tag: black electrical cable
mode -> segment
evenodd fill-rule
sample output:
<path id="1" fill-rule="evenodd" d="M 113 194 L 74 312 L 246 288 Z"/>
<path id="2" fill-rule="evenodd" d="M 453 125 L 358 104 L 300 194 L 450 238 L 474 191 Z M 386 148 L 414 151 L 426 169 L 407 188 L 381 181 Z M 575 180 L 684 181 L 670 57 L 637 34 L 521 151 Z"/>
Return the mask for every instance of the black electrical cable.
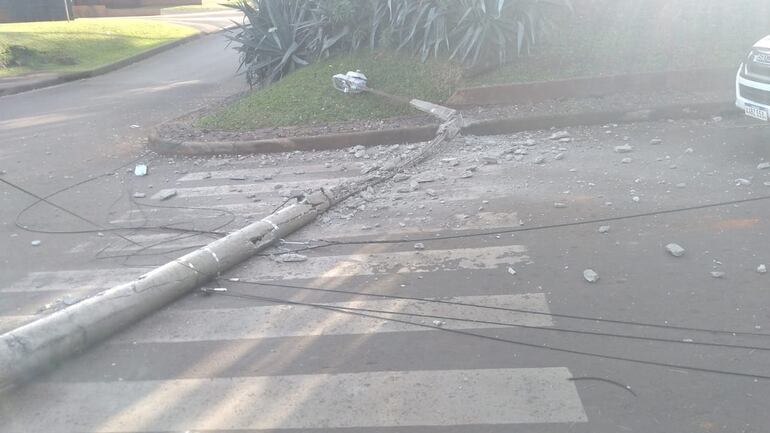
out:
<path id="1" fill-rule="evenodd" d="M 102 229 L 101 225 L 94 222 L 49 200 L 7 180 L 0 178 L 0 182 L 1 182 L 38 200 L 35 204 L 43 202 L 70 215 L 98 228 Z M 128 238 L 116 232 L 116 236 L 117 236 L 128 242 L 138 245 L 139 244 Z M 27 228 L 20 226 L 17 219 L 16 223 L 17 227 L 27 230 L 28 229 Z M 33 230 L 28 230 L 29 231 L 33 232 Z"/>
<path id="2" fill-rule="evenodd" d="M 564 223 L 527 227 L 506 228 L 499 230 L 451 235 L 404 239 L 388 239 L 352 241 L 335 241 L 322 239 L 314 240 L 325 244 L 300 248 L 290 251 L 294 253 L 313 250 L 335 246 L 394 244 L 417 242 L 425 242 L 460 239 L 535 231 L 539 231 L 573 227 L 621 221 L 649 217 L 657 216 L 730 206 L 770 200 L 770 196 L 762 196 L 744 199 L 671 209 L 635 214 Z M 267 256 L 271 254 L 261 254 L 258 256 Z"/>
<path id="3" fill-rule="evenodd" d="M 342 309 L 370 313 L 384 314 L 406 316 L 462 322 L 467 323 L 489 325 L 554 332 L 626 339 L 677 344 L 736 349 L 762 351 L 770 351 L 770 347 L 707 342 L 689 341 L 655 337 L 640 336 L 593 331 L 587 331 L 543 326 L 525 325 L 507 322 L 502 322 L 486 320 L 462 318 L 432 314 L 402 312 L 385 310 L 369 309 L 357 307 L 337 307 Z"/>
<path id="4" fill-rule="evenodd" d="M 618 356 L 532 343 L 476 333 L 468 331 L 453 329 L 411 321 L 379 316 L 356 311 L 352 308 L 332 306 L 250 295 L 243 295 L 227 292 L 209 292 L 214 294 L 273 303 L 310 307 L 356 316 L 398 323 L 460 335 L 479 338 L 492 341 L 556 352 L 601 359 L 619 361 L 651 366 L 721 375 L 754 379 L 770 380 L 770 375 L 765 375 L 724 370 L 647 360 Z"/>
<path id="5" fill-rule="evenodd" d="M 770 337 L 770 334 L 742 331 L 736 331 L 657 324 L 651 323 L 590 317 L 522 309 L 484 305 L 445 300 L 383 294 L 311 287 L 264 282 L 239 280 L 235 283 L 241 284 L 320 292 L 352 295 L 356 295 L 386 299 L 404 300 L 435 303 L 440 304 L 485 309 L 499 311 L 554 317 L 565 319 L 577 320 L 652 328 L 682 331 L 707 333 L 734 336 L 766 337 Z"/>

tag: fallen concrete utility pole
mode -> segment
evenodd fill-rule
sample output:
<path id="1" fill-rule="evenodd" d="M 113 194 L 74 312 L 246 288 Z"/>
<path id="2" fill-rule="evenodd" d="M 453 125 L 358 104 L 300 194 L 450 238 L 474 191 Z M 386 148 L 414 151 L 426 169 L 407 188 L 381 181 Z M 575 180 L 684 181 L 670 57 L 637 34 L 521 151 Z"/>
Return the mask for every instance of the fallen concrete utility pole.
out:
<path id="1" fill-rule="evenodd" d="M 36 373 L 50 367 L 125 328 L 188 293 L 213 278 L 251 257 L 309 223 L 332 206 L 372 186 L 387 180 L 406 167 L 416 164 L 438 149 L 440 145 L 458 134 L 461 128 L 462 120 L 454 110 L 421 101 L 413 101 L 413 105 L 439 115 L 445 121 L 439 129 L 437 136 L 413 157 L 392 161 L 361 179 L 329 189 L 322 189 L 308 194 L 303 200 L 193 252 L 157 268 L 131 282 L 111 288 L 79 303 L 1 335 L 0 340 L 0 392 L 31 378 Z"/>

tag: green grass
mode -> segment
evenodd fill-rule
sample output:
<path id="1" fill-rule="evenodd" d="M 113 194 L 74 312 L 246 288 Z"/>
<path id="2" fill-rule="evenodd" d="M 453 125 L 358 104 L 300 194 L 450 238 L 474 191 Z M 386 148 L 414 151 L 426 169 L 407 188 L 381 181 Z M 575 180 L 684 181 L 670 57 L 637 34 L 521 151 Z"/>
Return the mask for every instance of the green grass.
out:
<path id="1" fill-rule="evenodd" d="M 164 8 L 161 10 L 163 14 L 170 14 L 182 12 L 195 12 L 212 11 L 228 9 L 228 7 L 223 4 L 234 4 L 239 0 L 202 0 L 202 5 L 187 5 Z"/>
<path id="2" fill-rule="evenodd" d="M 123 59 L 155 47 L 197 33 L 194 29 L 188 27 L 148 20 L 99 18 L 100 19 L 80 19 L 70 22 L 51 22 L 0 24 L 0 77 L 37 72 L 73 72 L 91 69 Z"/>
<path id="3" fill-rule="evenodd" d="M 415 110 L 404 104 L 388 102 L 377 96 L 369 94 L 348 95 L 333 89 L 331 78 L 334 74 L 359 69 L 366 74 L 371 87 L 391 94 L 408 98 L 418 98 L 441 103 L 450 96 L 460 76 L 459 68 L 438 62 L 416 63 L 411 59 L 391 54 L 366 54 L 328 59 L 296 71 L 278 82 L 262 90 L 257 90 L 230 106 L 198 121 L 201 127 L 216 129 L 239 130 L 305 124 L 311 122 L 329 122 L 368 119 L 379 119 L 402 115 L 416 114 Z"/>
<path id="4" fill-rule="evenodd" d="M 518 82 L 590 76 L 717 67 L 736 67 L 754 42 L 770 33 L 770 2 L 761 0 L 574 0 L 576 15 L 557 19 L 555 28 L 549 32 L 548 43 L 540 46 L 532 57 L 520 60 L 489 74 L 480 76 L 468 81 L 471 85 Z"/>

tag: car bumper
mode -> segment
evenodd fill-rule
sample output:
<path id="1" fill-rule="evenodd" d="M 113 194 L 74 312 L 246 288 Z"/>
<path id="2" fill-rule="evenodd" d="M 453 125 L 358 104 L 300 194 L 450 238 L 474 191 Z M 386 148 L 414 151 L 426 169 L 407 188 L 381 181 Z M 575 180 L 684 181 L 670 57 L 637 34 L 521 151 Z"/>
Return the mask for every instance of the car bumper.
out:
<path id="1" fill-rule="evenodd" d="M 770 112 L 770 84 L 763 83 L 746 78 L 742 76 L 743 65 L 741 65 L 736 76 L 735 93 L 736 91 L 736 106 L 744 111 L 747 107 L 761 108 Z"/>

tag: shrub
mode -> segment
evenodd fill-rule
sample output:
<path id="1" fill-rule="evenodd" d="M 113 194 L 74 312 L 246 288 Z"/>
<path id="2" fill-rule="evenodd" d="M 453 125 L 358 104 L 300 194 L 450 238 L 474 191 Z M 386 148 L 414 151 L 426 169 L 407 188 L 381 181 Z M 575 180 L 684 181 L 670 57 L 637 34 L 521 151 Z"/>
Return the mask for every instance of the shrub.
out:
<path id="1" fill-rule="evenodd" d="M 371 49 L 385 47 L 416 54 L 424 63 L 431 54 L 436 57 L 443 56 L 471 67 L 481 63 L 505 64 L 513 57 L 527 54 L 539 39 L 552 8 L 571 8 L 570 0 L 241 0 L 232 7 L 242 10 L 249 22 L 239 25 L 236 32 L 230 36 L 241 56 L 241 68 L 245 73 L 250 84 L 266 84 L 334 52 L 355 51 L 366 45 Z"/>

